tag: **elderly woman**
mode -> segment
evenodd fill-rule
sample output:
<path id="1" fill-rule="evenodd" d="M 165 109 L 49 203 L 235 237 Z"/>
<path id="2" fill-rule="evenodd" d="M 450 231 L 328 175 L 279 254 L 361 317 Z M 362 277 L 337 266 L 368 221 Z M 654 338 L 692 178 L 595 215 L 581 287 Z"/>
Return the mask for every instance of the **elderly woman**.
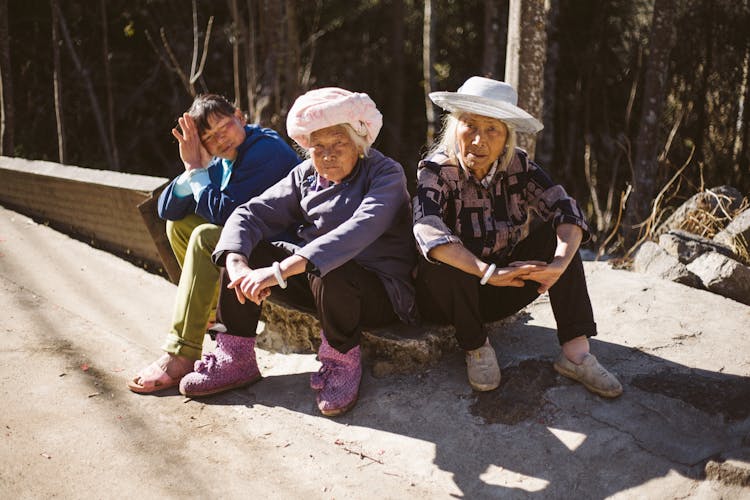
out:
<path id="1" fill-rule="evenodd" d="M 517 92 L 507 83 L 480 77 L 471 77 L 455 92 L 435 92 L 430 95 L 433 102 L 448 112 L 440 138 L 418 168 L 417 192 L 414 201 L 414 232 L 420 252 L 416 289 L 420 311 L 425 319 L 453 324 L 458 343 L 465 350 L 469 382 L 476 391 L 494 390 L 500 384 L 500 369 L 483 324 L 509 315 L 519 310 L 547 291 L 557 325 L 557 336 L 563 351 L 553 365 L 559 373 L 582 383 L 587 389 L 605 397 L 618 397 L 622 391 L 621 383 L 590 354 L 588 338 L 597 334 L 578 247 L 588 235 L 587 224 L 575 201 L 520 149 L 515 147 L 517 131 L 535 133 L 543 128 L 539 122 L 517 106 Z"/>
<path id="2" fill-rule="evenodd" d="M 362 326 L 380 326 L 399 319 L 413 323 L 417 309 L 410 277 L 414 264 L 409 198 L 402 166 L 370 147 L 381 128 L 382 116 L 368 95 L 335 88 L 324 88 L 310 91 L 297 99 L 287 117 L 288 134 L 310 157 L 294 168 L 288 176 L 263 194 L 238 207 L 226 223 L 214 253 L 214 261 L 224 269 L 216 319 L 227 331 L 217 335 L 217 350 L 196 362 L 195 371 L 182 378 L 179 391 L 187 396 L 204 396 L 249 384 L 261 378 L 253 349 L 262 300 L 272 292 L 285 302 L 316 310 L 323 328 L 318 356 L 322 366 L 311 378 L 311 386 L 317 393 L 317 404 L 323 415 L 332 416 L 346 412 L 356 404 L 361 376 L 360 339 Z M 298 244 L 271 241 L 273 236 L 293 227 L 299 239 Z"/>

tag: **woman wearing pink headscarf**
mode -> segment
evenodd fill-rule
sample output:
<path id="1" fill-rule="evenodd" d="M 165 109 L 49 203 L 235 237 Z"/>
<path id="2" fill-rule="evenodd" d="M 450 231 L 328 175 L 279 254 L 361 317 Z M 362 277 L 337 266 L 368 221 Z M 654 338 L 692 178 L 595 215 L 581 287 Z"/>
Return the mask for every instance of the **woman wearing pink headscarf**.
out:
<path id="1" fill-rule="evenodd" d="M 311 376 L 311 386 L 317 393 L 317 404 L 323 415 L 332 416 L 346 412 L 356 404 L 361 376 L 360 343 L 361 328 L 386 324 L 400 319 L 411 324 L 417 313 L 410 273 L 415 263 L 409 199 L 402 165 L 370 148 L 381 127 L 383 118 L 368 95 L 335 88 L 312 90 L 297 99 L 287 117 L 288 134 L 309 156 L 287 176 L 260 196 L 237 208 L 225 225 L 213 256 L 217 265 L 224 267 L 217 319 L 227 332 L 217 334 L 217 350 L 196 362 L 195 371 L 182 379 L 179 392 L 191 397 L 209 395 L 250 384 L 261 378 L 254 354 L 255 333 L 263 299 L 272 293 L 285 302 L 316 310 L 324 331 L 318 357 L 322 364 L 320 371 Z M 297 244 L 273 240 L 275 235 L 291 229 L 297 234 Z"/>

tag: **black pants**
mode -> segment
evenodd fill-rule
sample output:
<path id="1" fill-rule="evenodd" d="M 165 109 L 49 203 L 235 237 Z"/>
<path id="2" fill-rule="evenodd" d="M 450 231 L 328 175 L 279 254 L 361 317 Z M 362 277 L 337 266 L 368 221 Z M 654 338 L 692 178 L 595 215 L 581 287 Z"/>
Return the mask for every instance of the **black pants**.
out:
<path id="1" fill-rule="evenodd" d="M 374 274 L 353 261 L 349 261 L 343 265 L 331 271 L 322 277 L 307 273 L 296 275 L 289 278 L 287 288 L 272 287 L 273 296 L 288 304 L 317 314 L 330 345 L 340 352 L 346 352 L 360 343 L 361 327 L 377 327 L 393 322 L 397 317 L 381 280 Z M 243 304 L 239 303 L 234 290 L 226 288 L 229 280 L 226 270 L 222 269 L 220 293 L 217 309 L 217 321 L 225 326 L 230 335 L 254 338 L 262 307 L 248 300 Z M 276 261 L 281 261 L 291 254 L 288 250 L 264 241 L 259 243 L 251 254 L 248 263 L 251 268 L 267 267 Z"/>
<path id="2" fill-rule="evenodd" d="M 446 264 L 433 264 L 420 256 L 416 286 L 418 306 L 422 317 L 428 321 L 451 324 L 455 327 L 457 341 L 464 350 L 472 350 L 481 346 L 486 340 L 484 323 L 506 317 L 518 311 L 535 300 L 540 295 L 536 292 L 540 284 L 528 281 L 524 287 L 498 287 L 479 284 L 479 278 Z M 596 327 L 586 284 L 582 261 L 577 252 L 574 258 L 556 283 L 549 291 L 550 300 L 557 326 L 558 338 L 560 345 L 580 335 L 596 336 Z M 539 228 L 518 244 L 510 256 L 496 263 L 498 267 L 504 267 L 510 262 L 520 260 L 541 260 L 549 262 L 553 259 L 557 241 L 556 234 L 551 225 L 547 224 Z"/>

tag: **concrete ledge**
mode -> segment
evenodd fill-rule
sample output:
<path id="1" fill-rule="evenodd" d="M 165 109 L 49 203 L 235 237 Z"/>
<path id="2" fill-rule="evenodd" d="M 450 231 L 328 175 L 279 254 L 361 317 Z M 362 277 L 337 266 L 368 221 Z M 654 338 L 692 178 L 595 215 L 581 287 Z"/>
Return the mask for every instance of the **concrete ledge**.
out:
<path id="1" fill-rule="evenodd" d="M 409 326 L 398 322 L 386 327 L 364 330 L 361 345 L 365 361 L 370 365 L 374 376 L 380 377 L 392 374 L 419 372 L 437 364 L 445 354 L 456 351 L 458 347 L 452 326 L 430 324 L 421 326 Z M 316 353 L 320 343 L 320 323 L 312 311 L 304 311 L 277 300 L 267 299 L 264 303 L 261 316 L 264 325 L 257 338 L 257 346 L 270 352 L 288 353 Z M 491 324 L 494 325 L 506 324 L 516 319 L 520 313 Z"/>
<path id="2" fill-rule="evenodd" d="M 157 269 L 163 266 L 161 255 L 144 219 L 151 216 L 156 217 L 156 213 L 143 215 L 138 206 L 156 196 L 167 182 L 165 178 L 83 168 L 42 161 L 36 161 L 0 156 L 0 204 L 34 218 L 42 220 L 59 230 L 88 242 L 93 245 L 142 262 Z M 160 228 L 155 228 L 155 232 L 164 231 L 163 222 Z"/>

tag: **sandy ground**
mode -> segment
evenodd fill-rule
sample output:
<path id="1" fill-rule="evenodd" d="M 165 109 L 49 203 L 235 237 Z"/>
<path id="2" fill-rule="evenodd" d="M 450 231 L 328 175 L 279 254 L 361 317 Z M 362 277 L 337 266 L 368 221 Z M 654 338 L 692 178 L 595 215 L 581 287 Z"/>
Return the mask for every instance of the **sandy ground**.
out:
<path id="1" fill-rule="evenodd" d="M 307 380 L 318 364 L 313 355 L 286 355 L 258 352 L 264 379 L 251 387 L 198 401 L 186 399 L 173 390 L 157 396 L 136 396 L 124 384 L 134 370 L 155 359 L 170 318 L 175 287 L 162 278 L 0 207 L 0 309 L 5 317 L 0 355 L 0 498 L 312 498 L 750 498 L 750 307 L 715 295 L 629 272 L 610 269 L 606 263 L 585 263 L 600 335 L 593 342 L 594 354 L 620 377 L 626 392 L 617 400 L 605 401 L 555 373 L 550 366 L 558 352 L 551 309 L 543 296 L 510 324 L 492 331 L 491 337 L 503 370 L 503 385 L 492 393 L 476 394 L 468 386 L 461 354 L 447 355 L 438 365 L 423 373 L 375 378 L 365 369 L 360 401 L 352 412 L 335 420 L 319 416 Z M 707 477 L 706 465 L 721 472 Z"/>

